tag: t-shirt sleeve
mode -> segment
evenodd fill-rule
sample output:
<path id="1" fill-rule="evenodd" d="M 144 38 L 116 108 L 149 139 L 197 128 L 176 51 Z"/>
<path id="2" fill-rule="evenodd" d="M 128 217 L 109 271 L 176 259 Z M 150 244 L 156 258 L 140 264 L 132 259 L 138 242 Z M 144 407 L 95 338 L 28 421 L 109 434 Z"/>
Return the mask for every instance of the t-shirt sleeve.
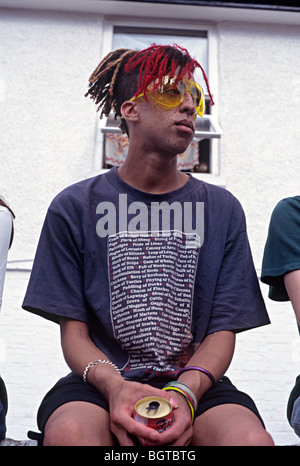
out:
<path id="1" fill-rule="evenodd" d="M 207 333 L 211 333 L 223 330 L 231 331 L 238 333 L 253 328 L 269 324 L 270 322 L 260 288 L 257 274 L 254 265 L 247 233 L 244 211 L 239 203 L 236 199 L 234 202 L 230 221 L 228 225 L 228 229 L 224 252 L 217 278 L 213 300 L 211 316 Z"/>
<path id="2" fill-rule="evenodd" d="M 276 301 L 287 301 L 289 298 L 284 283 L 284 275 L 290 271 L 300 269 L 300 196 L 292 198 L 287 198 L 280 201 L 275 207 L 271 216 L 269 227 L 268 235 L 265 246 L 262 265 L 261 281 L 269 285 L 269 298 Z"/>
<path id="3" fill-rule="evenodd" d="M 58 322 L 60 316 L 67 317 L 87 322 L 87 314 L 84 291 L 82 240 L 81 224 L 78 213 L 67 199 L 63 198 L 52 203 L 47 213 L 42 229 L 28 286 L 23 303 L 23 309 L 32 312 L 53 321 Z"/>

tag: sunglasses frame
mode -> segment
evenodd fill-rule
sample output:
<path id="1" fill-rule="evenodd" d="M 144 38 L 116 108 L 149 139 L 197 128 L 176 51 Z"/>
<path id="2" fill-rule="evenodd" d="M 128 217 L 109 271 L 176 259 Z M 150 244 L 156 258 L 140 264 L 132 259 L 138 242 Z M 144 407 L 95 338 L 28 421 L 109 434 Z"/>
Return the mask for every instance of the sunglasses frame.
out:
<path id="1" fill-rule="evenodd" d="M 184 99 L 187 92 L 190 94 L 196 106 L 195 98 L 191 92 L 193 88 L 197 88 L 197 92 L 200 92 L 200 101 L 196 107 L 196 111 L 199 116 L 202 117 L 204 113 L 205 107 L 205 102 L 204 93 L 202 88 L 199 84 L 194 81 L 184 77 L 176 83 L 177 77 L 175 76 L 171 78 L 167 75 L 162 78 L 162 79 L 159 85 L 157 86 L 158 83 L 156 79 L 148 88 L 147 96 L 149 95 L 158 103 L 169 108 L 175 108 L 182 103 Z M 181 95 L 180 99 L 174 104 L 170 104 L 163 102 L 159 99 L 155 99 L 155 94 L 160 93 L 158 94 L 164 95 L 164 88 L 168 83 L 175 88 L 173 89 L 178 89 Z M 145 96 L 145 93 L 140 93 L 139 95 L 131 98 L 130 101 L 135 101 L 141 97 Z M 184 83 L 184 91 L 177 87 Z"/>

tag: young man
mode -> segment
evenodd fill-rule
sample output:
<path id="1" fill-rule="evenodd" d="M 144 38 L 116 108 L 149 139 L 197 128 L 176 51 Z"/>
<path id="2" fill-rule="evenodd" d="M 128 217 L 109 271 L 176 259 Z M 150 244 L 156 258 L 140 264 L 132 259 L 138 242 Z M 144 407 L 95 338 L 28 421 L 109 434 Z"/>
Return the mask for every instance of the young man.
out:
<path id="1" fill-rule="evenodd" d="M 185 151 L 193 138 L 197 113 L 201 116 L 205 107 L 202 88 L 192 80 L 195 69 L 201 67 L 182 47 L 154 46 L 139 52 L 123 49 L 112 52 L 99 65 L 91 76 L 88 93 L 102 109 L 101 116 L 114 111 L 121 119 L 121 128 L 128 133 L 130 142 L 127 159 L 122 166 L 107 173 L 71 186 L 58 195 L 51 204 L 45 222 L 23 308 L 60 323 L 64 355 L 73 373 L 61 380 L 44 398 L 38 414 L 39 428 L 44 431 L 44 445 L 132 445 L 137 441 L 143 445 L 273 445 L 272 440 L 264 427 L 253 401 L 245 394 L 238 391 L 224 375 L 231 361 L 237 332 L 269 323 L 253 265 L 247 237 L 243 211 L 237 200 L 227 191 L 199 181 L 177 170 L 177 155 Z M 159 432 L 137 421 L 132 417 L 136 404 L 142 397 L 159 396 L 171 401 L 175 421 L 169 429 Z"/>

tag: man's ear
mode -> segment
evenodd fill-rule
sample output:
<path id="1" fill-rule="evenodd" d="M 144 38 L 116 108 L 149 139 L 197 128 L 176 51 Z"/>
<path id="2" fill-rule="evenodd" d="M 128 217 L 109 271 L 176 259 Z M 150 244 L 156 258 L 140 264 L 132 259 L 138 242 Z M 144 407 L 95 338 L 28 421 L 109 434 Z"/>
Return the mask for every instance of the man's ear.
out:
<path id="1" fill-rule="evenodd" d="M 138 122 L 139 120 L 139 109 L 137 103 L 138 102 L 130 101 L 125 101 L 122 105 L 120 110 L 123 117 L 127 122 Z"/>

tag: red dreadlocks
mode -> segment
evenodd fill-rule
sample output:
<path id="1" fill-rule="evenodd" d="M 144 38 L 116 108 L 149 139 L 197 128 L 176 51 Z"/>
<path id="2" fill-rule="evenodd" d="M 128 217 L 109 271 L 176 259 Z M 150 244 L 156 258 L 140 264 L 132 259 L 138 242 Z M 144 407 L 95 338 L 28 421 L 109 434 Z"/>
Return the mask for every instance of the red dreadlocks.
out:
<path id="1" fill-rule="evenodd" d="M 134 96 L 137 96 L 142 93 L 146 96 L 146 91 L 149 85 L 155 83 L 152 89 L 154 91 L 160 84 L 163 77 L 168 74 L 170 77 L 174 77 L 176 68 L 178 67 L 178 62 L 175 57 L 166 56 L 166 51 L 164 46 L 154 44 L 146 49 L 138 52 L 132 57 L 128 61 L 124 68 L 126 72 L 130 72 L 132 70 L 139 67 L 139 74 L 138 89 Z M 209 85 L 208 79 L 202 66 L 195 60 L 191 58 L 188 51 L 184 48 L 174 43 L 173 47 L 183 51 L 186 57 L 186 63 L 181 69 L 180 75 L 176 77 L 179 82 L 185 74 L 188 73 L 189 79 L 197 67 L 201 69 L 207 88 L 212 106 L 214 104 Z"/>

